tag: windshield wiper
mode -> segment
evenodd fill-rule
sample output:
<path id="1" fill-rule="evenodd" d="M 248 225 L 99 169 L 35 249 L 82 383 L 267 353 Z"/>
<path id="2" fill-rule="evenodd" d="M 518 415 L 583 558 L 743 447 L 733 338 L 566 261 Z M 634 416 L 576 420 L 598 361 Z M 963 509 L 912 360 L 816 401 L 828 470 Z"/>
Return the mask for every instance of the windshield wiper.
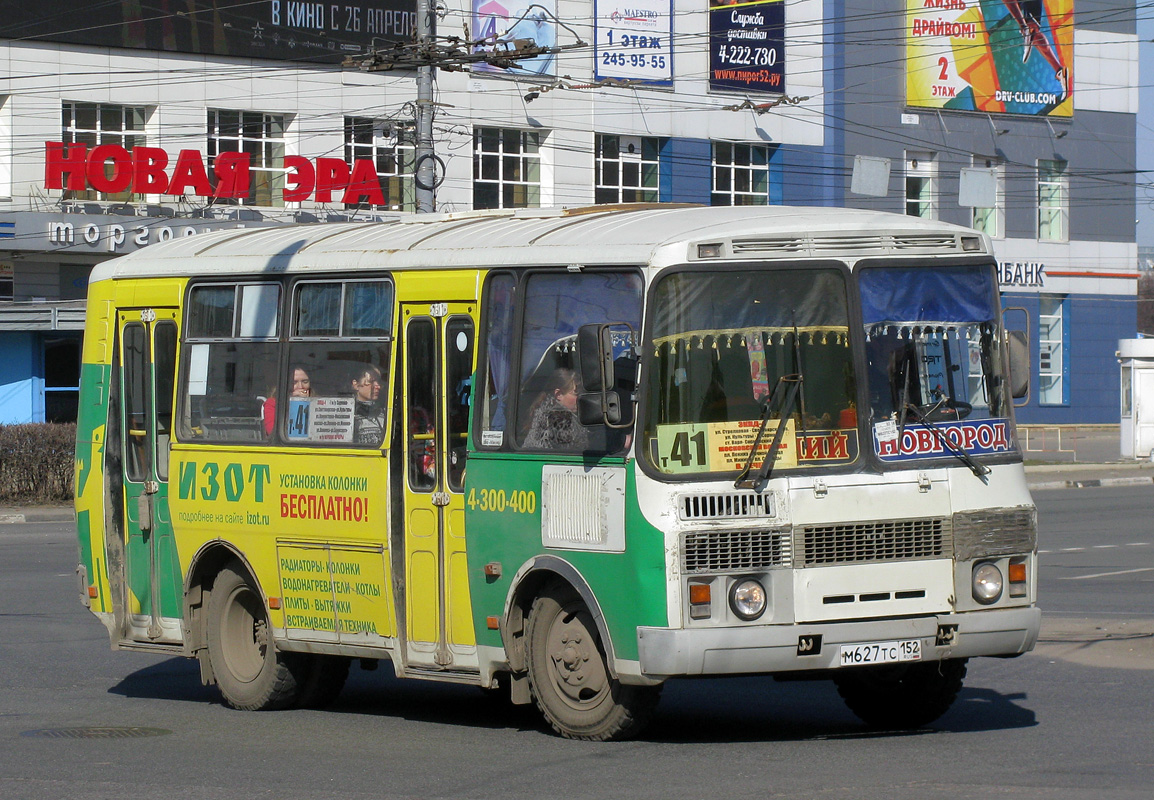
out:
<path id="1" fill-rule="evenodd" d="M 977 463 L 964 448 L 952 442 L 929 418 L 950 398 L 938 390 L 939 399 L 926 413 L 913 404 L 906 403 L 903 413 L 907 409 L 912 412 L 915 420 L 933 432 L 936 437 L 946 450 L 965 464 L 976 477 L 982 478 L 991 472 L 990 467 Z"/>
<path id="2" fill-rule="evenodd" d="M 784 375 L 778 381 L 771 395 L 764 403 L 758 431 L 749 453 L 747 461 L 734 483 L 734 488 L 752 488 L 758 492 L 764 487 L 769 478 L 773 465 L 777 458 L 778 448 L 785 432 L 786 424 L 791 413 L 803 380 L 802 374 Z M 788 383 L 789 387 L 784 393 L 784 400 L 779 409 L 779 422 L 766 457 L 763 461 L 756 479 L 751 481 L 747 480 L 771 415 L 778 405 L 777 401 L 783 392 L 783 386 Z"/>
<path id="3" fill-rule="evenodd" d="M 910 379 L 911 375 L 910 368 L 911 361 L 907 356 L 902 363 L 902 382 L 899 406 L 900 411 L 898 417 L 898 428 L 899 442 L 905 429 L 907 408 L 910 407 L 909 399 Z"/>

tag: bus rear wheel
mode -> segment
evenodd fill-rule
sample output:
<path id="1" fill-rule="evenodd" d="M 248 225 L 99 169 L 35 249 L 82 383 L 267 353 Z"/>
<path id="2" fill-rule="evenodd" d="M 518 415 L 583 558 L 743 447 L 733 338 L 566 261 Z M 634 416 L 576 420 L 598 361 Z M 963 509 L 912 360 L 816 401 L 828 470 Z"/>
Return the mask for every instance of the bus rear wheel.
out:
<path id="1" fill-rule="evenodd" d="M 268 617 L 263 599 L 239 563 L 233 562 L 223 567 L 215 579 L 209 599 L 207 640 L 210 663 L 219 689 L 226 703 L 239 710 L 273 710 L 289 707 L 298 699 L 309 664 L 307 657 L 290 653 L 279 653 L 274 646 Z"/>
<path id="2" fill-rule="evenodd" d="M 527 627 L 528 677 L 532 694 L 539 709 L 556 732 L 566 738 L 597 741 L 620 740 L 636 735 L 649 721 L 659 698 L 659 688 L 624 685 L 611 676 L 593 617 L 577 592 L 567 585 L 552 585 L 544 590 L 533 602 Z"/>
<path id="3" fill-rule="evenodd" d="M 840 694 L 852 712 L 871 727 L 890 729 L 911 729 L 925 726 L 939 718 L 950 708 L 962 687 L 966 671 L 967 659 L 952 659 L 935 662 L 923 662 L 915 664 L 849 669 L 835 673 L 834 680 Z"/>

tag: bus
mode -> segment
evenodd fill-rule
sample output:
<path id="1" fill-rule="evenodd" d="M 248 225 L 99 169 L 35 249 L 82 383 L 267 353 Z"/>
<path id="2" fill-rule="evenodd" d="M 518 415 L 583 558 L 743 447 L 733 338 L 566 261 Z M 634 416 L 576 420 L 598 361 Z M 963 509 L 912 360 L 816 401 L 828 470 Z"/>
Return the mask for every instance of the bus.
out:
<path id="1" fill-rule="evenodd" d="M 990 239 L 972 230 L 908 216 L 832 208 L 641 205 L 400 215 L 369 224 L 296 225 L 187 235 L 99 265 L 91 275 L 84 340 L 75 484 L 81 600 L 106 627 L 114 648 L 192 657 L 227 705 L 244 710 L 321 707 L 336 699 L 354 663 L 367 670 L 387 659 L 397 676 L 501 689 L 516 704 L 534 703 L 555 732 L 572 739 L 609 740 L 635 736 L 652 716 L 663 682 L 684 677 L 744 675 L 833 680 L 852 712 L 871 726 L 918 728 L 940 717 L 957 697 L 970 657 L 1014 657 L 1032 649 L 1038 636 L 1036 518 L 1014 429 L 1014 399 L 1029 391 L 1010 369 L 1015 339 L 1005 332 Z"/>

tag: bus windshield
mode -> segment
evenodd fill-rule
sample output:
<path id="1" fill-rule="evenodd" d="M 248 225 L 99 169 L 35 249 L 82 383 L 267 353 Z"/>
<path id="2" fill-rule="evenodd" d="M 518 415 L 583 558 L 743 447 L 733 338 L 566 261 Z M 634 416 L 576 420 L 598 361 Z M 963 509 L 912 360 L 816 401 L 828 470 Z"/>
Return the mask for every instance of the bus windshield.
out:
<path id="1" fill-rule="evenodd" d="M 925 268 L 868 268 L 861 271 L 859 280 L 868 367 L 868 383 L 874 452 L 885 462 L 956 455 L 963 458 L 1015 451 L 999 335 L 997 289 L 992 270 L 984 265 Z"/>
<path id="2" fill-rule="evenodd" d="M 754 468 L 763 463 L 779 427 L 784 426 L 777 445 L 774 469 L 852 462 L 857 457 L 856 386 L 850 337 L 845 269 L 830 266 L 815 268 L 748 268 L 720 271 L 677 271 L 662 278 L 653 289 L 651 336 L 652 360 L 648 370 L 643 450 L 657 471 L 671 475 L 732 474 L 741 471 L 753 456 Z M 751 454 L 764 421 L 766 427 L 756 454 Z M 788 384 L 796 385 L 796 392 L 780 391 Z"/>

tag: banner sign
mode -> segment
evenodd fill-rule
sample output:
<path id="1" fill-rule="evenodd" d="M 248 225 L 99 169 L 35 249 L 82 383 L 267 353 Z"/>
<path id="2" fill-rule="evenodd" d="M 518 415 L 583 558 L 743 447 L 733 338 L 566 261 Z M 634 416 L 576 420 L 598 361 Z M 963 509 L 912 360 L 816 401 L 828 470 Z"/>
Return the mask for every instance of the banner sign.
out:
<path id="1" fill-rule="evenodd" d="M 918 424 L 908 424 L 899 432 L 898 426 L 891 419 L 873 425 L 875 452 L 883 461 L 901 461 L 920 458 L 949 456 L 953 452 L 943 439 L 955 448 L 973 456 L 1007 453 L 1015 450 L 1014 441 L 1007 421 L 991 419 L 978 422 L 939 422 L 930 427 Z"/>
<path id="2" fill-rule="evenodd" d="M 597 80 L 610 79 L 643 81 L 651 85 L 672 85 L 672 8 L 670 0 L 597 0 L 595 8 L 596 22 L 595 49 L 595 76 Z"/>
<path id="3" fill-rule="evenodd" d="M 680 474 L 739 471 L 749 462 L 754 443 L 761 428 L 761 420 L 742 420 L 712 423 L 692 423 L 659 425 L 657 432 L 657 461 L 662 471 Z M 840 463 L 856 460 L 859 448 L 857 430 L 853 428 L 798 431 L 795 419 L 787 419 L 774 462 L 776 467 L 787 468 L 817 464 Z M 769 454 L 779 421 L 770 422 L 766 427 L 753 459 L 753 467 L 758 468 Z"/>
<path id="4" fill-rule="evenodd" d="M 516 39 L 531 40 L 537 47 L 550 48 L 557 46 L 556 0 L 473 0 L 472 7 L 473 15 L 472 34 L 475 39 L 484 42 L 475 51 L 511 50 Z M 472 71 L 521 75 L 554 76 L 556 69 L 555 53 L 549 53 L 518 60 L 518 66 L 506 69 L 478 62 L 472 66 Z"/>
<path id="5" fill-rule="evenodd" d="M 189 195 L 208 198 L 247 199 L 252 194 L 251 153 L 236 151 L 219 152 L 208 164 L 199 150 L 181 150 L 173 162 L 165 149 L 138 145 L 130 150 L 120 145 L 104 144 L 89 149 L 87 145 L 46 142 L 44 189 L 80 192 L 91 190 L 106 194 L 130 193 L 140 195 Z M 314 201 L 324 203 L 387 205 L 373 159 L 355 159 L 351 165 L 339 158 L 321 157 L 313 160 L 297 155 L 287 155 L 283 160 L 286 171 L 282 198 L 284 202 Z"/>
<path id="6" fill-rule="evenodd" d="M 101 47 L 115 47 L 250 58 L 261 58 L 320 63 L 340 63 L 346 56 L 365 52 L 385 44 L 411 41 L 416 25 L 416 0 L 344 0 L 338 3 L 283 0 L 149 0 L 97 3 L 71 0 L 0 0 L 0 38 L 44 40 Z"/>
<path id="7" fill-rule="evenodd" d="M 710 0 L 710 62 L 709 85 L 711 89 L 751 92 L 783 93 L 785 89 L 784 54 L 785 0 L 763 0 L 728 4 L 721 0 Z"/>
<path id="8" fill-rule="evenodd" d="M 1072 116 L 1074 0 L 907 0 L 907 106 L 966 111 L 1064 117 Z"/>

